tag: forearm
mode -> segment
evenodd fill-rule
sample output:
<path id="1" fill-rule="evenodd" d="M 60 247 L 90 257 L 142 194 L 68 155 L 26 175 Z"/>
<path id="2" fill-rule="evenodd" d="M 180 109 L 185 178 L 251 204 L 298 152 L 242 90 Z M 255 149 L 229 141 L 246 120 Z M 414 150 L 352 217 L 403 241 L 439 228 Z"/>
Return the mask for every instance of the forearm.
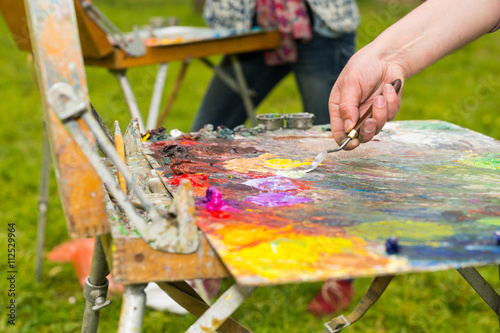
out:
<path id="1" fill-rule="evenodd" d="M 500 19 L 500 0 L 428 0 L 420 6 L 385 31 L 366 47 L 366 51 L 378 58 L 383 63 L 391 63 L 400 65 L 405 70 L 405 78 L 410 77 L 438 60 L 444 56 L 477 38 L 493 29 Z"/>

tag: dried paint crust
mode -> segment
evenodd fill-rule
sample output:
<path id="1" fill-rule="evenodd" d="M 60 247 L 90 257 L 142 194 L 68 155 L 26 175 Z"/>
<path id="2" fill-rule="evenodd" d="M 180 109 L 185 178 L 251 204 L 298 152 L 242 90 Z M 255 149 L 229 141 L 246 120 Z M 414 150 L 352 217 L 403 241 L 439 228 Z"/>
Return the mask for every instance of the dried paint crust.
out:
<path id="1" fill-rule="evenodd" d="M 499 164 L 500 143 L 493 139 L 448 123 L 432 121 L 391 122 L 375 140 L 351 152 L 343 151 L 330 156 L 315 171 L 298 178 L 279 177 L 278 173 L 305 168 L 318 151 L 336 146 L 328 133 L 316 128 L 308 131 L 278 131 L 254 137 L 236 136 L 235 140 L 201 138 L 195 141 L 170 140 L 144 144 L 161 166 L 158 171 L 165 177 L 175 179 L 175 166 L 165 163 L 166 152 L 164 148 L 172 145 L 181 149 L 185 172 L 206 180 L 201 186 L 216 186 L 222 191 L 224 203 L 235 209 L 218 216 L 207 211 L 200 194 L 197 203 L 198 224 L 236 280 L 243 284 L 272 284 L 365 276 L 402 272 L 432 271 L 467 266 L 500 263 L 500 252 L 495 233 L 500 226 L 500 171 L 495 166 Z M 392 235 L 399 239 L 401 250 L 397 255 L 386 255 L 384 243 Z M 288 205 L 270 204 L 276 196 L 303 199 Z M 269 199 L 257 202 L 250 198 L 260 197 Z M 176 183 L 171 182 L 173 191 Z"/>

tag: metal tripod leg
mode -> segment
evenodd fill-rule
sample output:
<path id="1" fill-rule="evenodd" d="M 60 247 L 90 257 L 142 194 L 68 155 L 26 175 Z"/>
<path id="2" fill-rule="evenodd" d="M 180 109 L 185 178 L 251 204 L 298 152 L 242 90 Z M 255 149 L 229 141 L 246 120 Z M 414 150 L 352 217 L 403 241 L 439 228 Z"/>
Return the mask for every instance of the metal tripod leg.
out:
<path id="1" fill-rule="evenodd" d="M 132 89 L 129 81 L 126 75 L 126 70 L 110 70 L 114 74 L 118 81 L 128 107 L 132 117 L 137 118 L 139 122 L 140 131 L 143 133 L 145 132 L 145 127 L 143 119 Z"/>
<path id="2" fill-rule="evenodd" d="M 250 96 L 250 92 L 247 86 L 243 71 L 241 66 L 236 55 L 231 55 L 230 58 L 236 77 L 239 86 L 241 91 L 241 97 L 243 101 L 247 115 L 253 128 L 257 125 L 254 106 Z"/>
<path id="3" fill-rule="evenodd" d="M 95 333 L 97 330 L 99 320 L 100 310 L 105 306 L 109 305 L 110 301 L 106 299 L 108 284 L 106 276 L 109 274 L 109 270 L 103 246 L 100 237 L 96 237 L 95 242 L 90 273 L 85 282 L 83 294 L 86 300 L 85 310 L 84 313 L 81 333 Z"/>
<path id="4" fill-rule="evenodd" d="M 185 333 L 208 333 L 215 332 L 224 322 L 252 293 L 257 287 L 253 286 L 241 286 L 237 284 L 234 284 L 195 322 Z"/>
<path id="5" fill-rule="evenodd" d="M 144 316 L 144 312 L 146 299 L 146 295 L 144 291 L 146 284 L 134 284 L 132 285 L 125 285 L 124 288 L 122 308 L 121 313 L 118 332 L 121 333 L 137 333 L 141 331 Z"/>
<path id="6" fill-rule="evenodd" d="M 41 281 L 43 261 L 43 256 L 45 241 L 45 234 L 48 205 L 49 193 L 50 171 L 51 164 L 50 153 L 50 146 L 45 125 L 44 123 L 44 139 L 41 174 L 40 175 L 40 189 L 38 203 L 38 214 L 37 237 L 37 248 L 35 269 L 36 271 L 36 281 L 39 282 Z"/>
<path id="7" fill-rule="evenodd" d="M 154 86 L 152 97 L 147 120 L 146 129 L 149 130 L 156 128 L 156 126 L 158 119 L 160 106 L 163 92 L 167 75 L 168 67 L 168 63 L 160 63 L 159 66 L 155 81 Z"/>
<path id="8" fill-rule="evenodd" d="M 458 268 L 457 270 L 476 292 L 488 305 L 495 313 L 496 315 L 500 315 L 500 297 L 497 293 L 491 286 L 480 274 L 475 268 L 472 267 Z"/>

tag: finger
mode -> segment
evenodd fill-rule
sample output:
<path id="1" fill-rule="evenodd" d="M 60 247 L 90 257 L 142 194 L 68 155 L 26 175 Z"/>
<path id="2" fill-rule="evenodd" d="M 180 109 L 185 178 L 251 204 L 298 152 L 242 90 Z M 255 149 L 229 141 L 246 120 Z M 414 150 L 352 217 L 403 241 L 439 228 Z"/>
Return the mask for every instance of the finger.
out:
<path id="1" fill-rule="evenodd" d="M 339 106 L 339 110 L 340 116 L 343 120 L 344 130 L 345 133 L 349 133 L 353 128 L 355 124 L 359 118 L 359 107 L 361 99 L 361 88 L 356 84 L 347 84 L 344 88 L 340 96 Z"/>
<path id="2" fill-rule="evenodd" d="M 376 120 L 372 118 L 366 120 L 360 130 L 359 134 L 358 139 L 360 143 L 364 143 L 369 141 L 373 139 L 373 138 L 377 133 L 378 125 Z"/>
<path id="3" fill-rule="evenodd" d="M 339 145 L 345 139 L 346 135 L 353 127 L 359 116 L 358 108 L 361 90 L 354 87 L 357 85 L 349 85 L 349 87 L 341 87 L 338 80 L 332 90 L 330 97 L 329 106 L 331 125 L 332 135 Z M 349 146 L 353 146 L 350 142 Z"/>
<path id="4" fill-rule="evenodd" d="M 387 100 L 386 99 L 383 95 L 379 95 L 374 98 L 372 109 L 372 117 L 376 126 L 376 130 L 371 137 L 373 137 L 373 135 L 378 134 L 385 124 L 387 122 L 388 116 Z M 362 141 L 360 142 L 364 142 L 366 141 Z"/>
<path id="5" fill-rule="evenodd" d="M 340 108 L 339 104 L 340 100 L 340 89 L 338 88 L 338 84 L 335 84 L 331 92 L 329 100 L 329 111 L 330 115 L 331 131 L 334 138 L 339 145 L 340 145 L 342 141 L 346 136 L 344 129 L 343 120 L 340 115 Z"/>
<path id="6" fill-rule="evenodd" d="M 393 86 L 389 84 L 386 84 L 383 89 L 383 95 L 386 99 L 387 103 L 387 121 L 393 120 L 395 117 L 400 108 L 400 98 L 401 94 L 398 94 L 395 90 Z M 402 89 L 401 87 L 400 92 Z"/>

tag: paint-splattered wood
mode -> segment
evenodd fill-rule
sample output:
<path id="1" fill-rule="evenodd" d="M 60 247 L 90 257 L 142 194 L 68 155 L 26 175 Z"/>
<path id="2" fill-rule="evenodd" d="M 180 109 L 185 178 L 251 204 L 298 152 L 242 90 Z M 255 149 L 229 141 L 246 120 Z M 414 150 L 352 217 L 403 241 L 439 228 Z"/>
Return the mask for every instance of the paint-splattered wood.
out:
<path id="1" fill-rule="evenodd" d="M 105 32 L 100 29 L 85 13 L 79 2 L 75 1 L 75 6 L 80 37 L 82 45 L 82 52 L 84 57 L 100 58 L 106 56 L 113 50 Z M 24 1 L 0 0 L 0 9 L 6 22 L 19 49 L 25 51 L 32 51 L 25 9 Z"/>
<path id="2" fill-rule="evenodd" d="M 229 274 L 217 255 L 208 243 L 205 237 L 202 236 L 200 248 L 194 254 L 170 254 L 153 250 L 140 238 L 125 237 L 113 239 L 113 277 L 116 282 L 125 284 L 149 282 L 154 281 L 174 281 L 195 279 L 202 278 L 220 278 L 229 276 Z"/>
<path id="3" fill-rule="evenodd" d="M 193 185 L 203 190 L 198 192 L 197 222 L 232 275 L 242 284 L 272 284 L 410 272 L 430 271 L 500 263 L 500 252 L 496 232 L 500 227 L 500 142 L 486 136 L 445 122 L 428 121 L 390 122 L 376 139 L 352 151 L 343 151 L 330 155 L 315 171 L 294 179 L 301 174 L 288 171 L 307 167 L 319 151 L 336 146 L 329 133 L 319 128 L 308 131 L 278 131 L 247 138 L 237 135 L 235 140 L 190 136 L 143 144 L 161 166 L 159 170 L 174 191 L 179 178 L 191 178 Z M 218 186 L 227 205 L 213 202 L 208 205 L 202 194 L 209 186 Z M 395 235 L 399 239 L 400 252 L 394 256 L 386 253 L 385 241 Z M 218 204 L 221 211 L 213 210 Z"/>
<path id="4" fill-rule="evenodd" d="M 48 103 L 46 96 L 48 89 L 55 83 L 64 82 L 73 86 L 77 95 L 86 101 L 88 95 L 82 57 L 80 47 L 73 4 L 72 0 L 61 0 L 56 3 L 49 0 L 44 1 L 29 1 L 28 13 L 30 18 L 30 29 L 39 86 L 44 106 L 44 116 L 48 130 L 61 199 L 66 218 L 69 233 L 74 238 L 88 237 L 109 232 L 108 217 L 105 210 L 103 186 L 101 181 Z M 89 131 L 81 119 L 79 124 L 89 137 Z"/>
<path id="5" fill-rule="evenodd" d="M 200 40 L 195 42 L 154 47 L 146 46 L 146 55 L 139 57 L 130 57 L 126 53 L 119 49 L 115 49 L 113 53 L 103 58 L 85 58 L 86 65 L 104 67 L 111 69 L 126 69 L 132 67 L 144 66 L 166 62 L 177 61 L 196 58 L 203 58 L 215 55 L 226 54 L 232 54 L 249 52 L 275 48 L 280 45 L 280 33 L 277 31 L 266 31 L 262 32 L 254 32 L 246 34 L 242 34 L 229 37 L 206 40 Z"/>

